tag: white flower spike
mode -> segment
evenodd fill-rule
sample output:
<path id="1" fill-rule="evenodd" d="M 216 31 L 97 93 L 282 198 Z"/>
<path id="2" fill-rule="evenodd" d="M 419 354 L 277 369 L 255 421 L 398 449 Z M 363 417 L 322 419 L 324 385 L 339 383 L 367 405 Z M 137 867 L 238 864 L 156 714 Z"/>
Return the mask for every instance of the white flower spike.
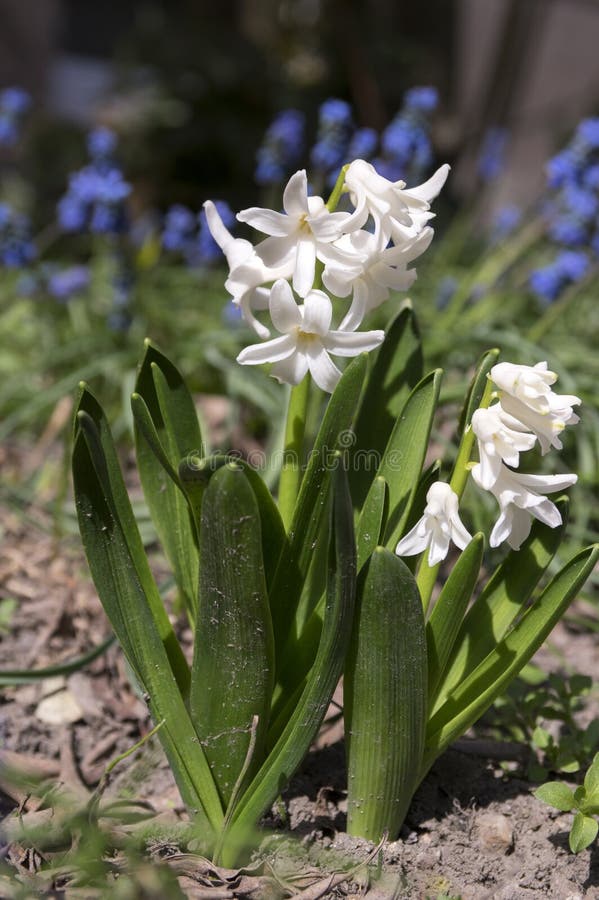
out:
<path id="1" fill-rule="evenodd" d="M 490 546 L 495 548 L 506 540 L 512 549 L 519 550 L 523 541 L 529 536 L 533 516 L 553 529 L 561 524 L 562 518 L 555 504 L 544 495 L 566 489 L 577 481 L 576 474 L 554 475 L 526 475 L 517 473 L 501 465 L 499 477 L 490 489 L 500 505 L 500 515 L 490 536 Z M 483 487 L 481 464 L 476 464 L 472 470 L 472 477 L 479 486 Z"/>
<path id="2" fill-rule="evenodd" d="M 399 542 L 395 551 L 398 556 L 412 556 L 429 549 L 428 563 L 431 568 L 444 560 L 449 550 L 451 541 L 462 550 L 473 539 L 459 518 L 458 503 L 458 496 L 447 483 L 437 482 L 432 485 L 427 494 L 427 503 L 422 517 L 418 522 Z"/>
<path id="3" fill-rule="evenodd" d="M 571 408 L 582 401 L 574 395 L 558 395 L 552 391 L 551 386 L 557 379 L 557 375 L 547 369 L 547 362 L 540 362 L 533 367 L 508 363 L 501 363 L 491 368 L 490 377 L 500 390 L 500 398 L 502 409 L 538 437 L 543 455 L 553 446 L 561 450 L 562 446 L 559 435 L 568 424 L 574 424 L 580 420 Z"/>
<path id="4" fill-rule="evenodd" d="M 287 281 L 280 279 L 273 285 L 270 295 L 269 308 L 272 321 L 281 336 L 260 344 L 245 348 L 237 357 L 238 362 L 246 365 L 273 364 L 271 374 L 279 380 L 296 386 L 309 370 L 317 386 L 331 394 L 342 374 L 330 358 L 330 354 L 343 357 L 353 357 L 364 351 L 369 351 L 377 347 L 384 339 L 384 331 L 372 331 L 357 333 L 351 330 L 331 330 L 332 306 L 329 297 L 322 291 L 314 290 L 309 293 L 301 306 L 298 305 Z"/>
<path id="5" fill-rule="evenodd" d="M 490 407 L 476 410 L 472 417 L 472 429 L 478 440 L 478 448 L 480 463 L 479 477 L 481 486 L 489 491 L 500 476 L 502 461 L 513 467 L 519 466 L 519 454 L 532 448 L 536 442 L 536 436 L 524 430 L 520 423 L 505 414 L 500 404 L 496 403 Z"/>
<path id="6" fill-rule="evenodd" d="M 291 266 L 294 290 L 304 298 L 312 288 L 314 283 L 316 258 L 326 264 L 335 263 L 359 270 L 359 259 L 333 246 L 333 242 L 340 238 L 350 217 L 348 213 L 340 212 L 330 213 L 321 197 L 308 195 L 306 170 L 300 170 L 291 177 L 284 191 L 283 200 L 284 213 L 262 208 L 254 207 L 243 210 L 236 216 L 239 220 L 270 236 L 255 248 L 258 255 L 268 267 Z"/>
<path id="7" fill-rule="evenodd" d="M 408 190 L 404 181 L 392 182 L 377 173 L 373 165 L 363 160 L 356 160 L 349 165 L 345 178 L 345 182 L 355 209 L 345 226 L 347 231 L 362 227 L 371 215 L 375 224 L 375 233 L 385 244 L 390 237 L 397 243 L 414 236 L 420 232 L 428 220 L 435 216 L 430 211 L 430 203 L 442 188 L 449 172 L 449 165 L 444 165 L 424 184 Z"/>

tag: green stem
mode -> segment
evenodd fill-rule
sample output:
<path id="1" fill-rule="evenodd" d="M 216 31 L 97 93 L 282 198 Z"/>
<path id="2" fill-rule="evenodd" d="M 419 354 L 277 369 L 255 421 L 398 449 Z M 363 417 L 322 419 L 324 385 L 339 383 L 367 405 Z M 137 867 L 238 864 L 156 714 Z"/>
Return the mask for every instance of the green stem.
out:
<path id="1" fill-rule="evenodd" d="M 287 530 L 290 526 L 302 478 L 302 457 L 308 400 L 311 379 L 309 373 L 299 384 L 293 387 L 290 394 L 285 431 L 283 461 L 279 484 L 278 504 L 283 522 Z"/>
<path id="2" fill-rule="evenodd" d="M 470 472 L 470 465 L 475 436 L 470 423 L 468 423 L 464 430 L 449 484 L 452 489 L 457 495 L 461 499 L 467 483 Z M 421 594 L 422 602 L 425 613 L 427 612 L 440 565 L 428 566 L 427 553 L 422 558 L 416 580 Z M 493 390 L 493 382 L 488 378 L 479 408 L 487 408 L 492 398 Z"/>
<path id="3" fill-rule="evenodd" d="M 349 167 L 349 164 L 345 164 L 341 169 L 332 192 L 326 204 L 327 209 L 332 212 L 336 209 L 344 189 L 346 173 Z"/>

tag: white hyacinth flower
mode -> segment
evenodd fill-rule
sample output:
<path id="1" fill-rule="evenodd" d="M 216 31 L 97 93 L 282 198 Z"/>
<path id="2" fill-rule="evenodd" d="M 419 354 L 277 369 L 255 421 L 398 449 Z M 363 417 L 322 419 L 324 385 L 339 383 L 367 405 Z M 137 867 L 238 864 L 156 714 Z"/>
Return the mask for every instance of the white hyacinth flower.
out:
<path id="1" fill-rule="evenodd" d="M 333 242 L 340 238 L 350 217 L 348 213 L 340 212 L 330 213 L 321 197 L 308 195 L 306 170 L 300 170 L 291 177 L 284 191 L 283 200 L 284 213 L 262 208 L 254 207 L 243 210 L 237 215 L 237 219 L 270 236 L 257 246 L 256 253 L 268 268 L 291 265 L 294 289 L 302 297 L 306 296 L 314 284 L 316 259 L 321 260 L 325 264 L 337 264 L 359 269 L 359 264 L 355 257 L 333 246 Z"/>
<path id="2" fill-rule="evenodd" d="M 356 328 L 368 312 L 374 309 L 389 298 L 390 290 L 407 291 L 417 277 L 416 270 L 406 268 L 409 264 L 427 249 L 431 242 L 434 233 L 432 228 L 427 227 L 422 230 L 419 235 L 396 246 L 383 246 L 377 236 L 362 230 L 346 235 L 338 242 L 338 246 L 350 253 L 353 249 L 363 257 L 361 272 L 356 276 L 346 268 L 326 267 L 323 274 L 323 282 L 329 291 L 336 297 L 345 297 L 353 291 L 352 305 L 339 327 L 349 329 Z"/>
<path id="3" fill-rule="evenodd" d="M 575 395 L 558 395 L 552 391 L 551 386 L 557 379 L 557 375 L 547 369 L 547 362 L 540 362 L 533 367 L 508 363 L 500 363 L 491 369 L 490 376 L 501 392 L 500 398 L 502 407 L 506 413 L 514 418 L 538 437 L 543 455 L 553 446 L 561 450 L 562 446 L 559 435 L 568 424 L 574 424 L 580 420 L 571 408 L 582 401 Z"/>
<path id="4" fill-rule="evenodd" d="M 288 282 L 281 278 L 273 286 L 270 293 L 269 308 L 272 321 L 281 336 L 265 342 L 245 348 L 237 357 L 238 362 L 246 365 L 273 364 L 271 374 L 280 381 L 296 386 L 309 370 L 317 386 L 331 394 L 342 374 L 329 356 L 353 357 L 364 351 L 369 351 L 377 347 L 384 339 L 384 331 L 372 331 L 357 333 L 351 330 L 331 330 L 332 306 L 329 297 L 322 291 L 314 290 L 307 294 L 302 306 L 298 305 Z"/>
<path id="5" fill-rule="evenodd" d="M 544 495 L 566 489 L 577 481 L 576 474 L 554 475 L 526 475 L 515 472 L 501 465 L 499 477 L 490 489 L 500 505 L 500 515 L 490 536 L 490 547 L 497 547 L 506 540 L 512 549 L 519 550 L 522 543 L 529 536 L 533 516 L 553 529 L 562 523 L 561 515 L 555 504 Z M 481 464 L 476 464 L 472 470 L 473 480 L 483 488 Z"/>
<path id="6" fill-rule="evenodd" d="M 262 339 L 269 337 L 270 331 L 253 315 L 253 309 L 259 310 L 268 309 L 269 288 L 263 286 L 276 280 L 281 277 L 291 277 L 293 265 L 289 264 L 275 268 L 268 268 L 257 254 L 253 245 L 247 240 L 234 237 L 225 226 L 213 201 L 205 201 L 204 206 L 208 227 L 214 239 L 225 255 L 230 269 L 229 276 L 225 283 L 226 290 L 231 294 L 233 303 L 240 307 L 244 318 Z"/>
<path id="7" fill-rule="evenodd" d="M 429 549 L 428 564 L 432 567 L 441 562 L 447 555 L 451 541 L 462 550 L 473 539 L 459 518 L 458 497 L 448 484 L 436 481 L 430 488 L 426 497 L 427 503 L 422 517 L 417 523 L 399 542 L 395 551 L 398 556 L 412 556 Z"/>
<path id="8" fill-rule="evenodd" d="M 438 195 L 446 180 L 449 170 L 447 163 L 439 169 L 426 183 L 408 190 L 404 181 L 392 182 L 377 173 L 373 165 L 363 160 L 356 160 L 349 165 L 345 178 L 345 183 L 355 209 L 345 226 L 347 231 L 362 227 L 371 215 L 375 225 L 375 235 L 384 235 L 385 243 L 390 238 L 398 243 L 419 233 L 434 214 L 430 212 L 430 202 Z"/>
<path id="9" fill-rule="evenodd" d="M 488 491 L 499 478 L 502 462 L 516 468 L 519 464 L 519 453 L 532 448 L 536 442 L 536 436 L 524 430 L 518 422 L 505 414 L 499 402 L 490 407 L 476 410 L 471 421 L 472 429 L 477 438 L 480 463 L 479 477 L 481 486 Z"/>

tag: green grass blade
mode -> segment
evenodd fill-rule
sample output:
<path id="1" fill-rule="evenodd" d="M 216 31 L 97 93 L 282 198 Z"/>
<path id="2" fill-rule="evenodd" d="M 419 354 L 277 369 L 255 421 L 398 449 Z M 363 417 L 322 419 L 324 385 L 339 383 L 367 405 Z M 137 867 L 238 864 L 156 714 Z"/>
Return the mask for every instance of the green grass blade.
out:
<path id="1" fill-rule="evenodd" d="M 428 696 L 432 697 L 445 669 L 477 581 L 484 552 L 484 536 L 480 533 L 475 536 L 460 555 L 438 597 L 426 626 L 427 648 L 429 669 L 428 674 Z"/>
<path id="2" fill-rule="evenodd" d="M 354 459 L 356 463 L 350 471 L 350 484 L 354 506 L 361 508 L 369 490 L 373 473 L 377 468 L 396 421 L 400 414 L 411 391 L 422 378 L 423 370 L 422 347 L 412 306 L 406 304 L 397 314 L 386 329 L 385 341 L 376 352 L 355 425 L 356 442 L 354 448 Z"/>
<path id="3" fill-rule="evenodd" d="M 479 407 L 488 382 L 488 374 L 497 361 L 500 351 L 494 348 L 484 353 L 477 365 L 475 374 L 470 386 L 460 418 L 458 430 L 458 437 L 461 438 L 466 427 L 470 424 L 473 414 Z"/>
<path id="4" fill-rule="evenodd" d="M 445 696 L 469 674 L 487 655 L 503 637 L 516 616 L 523 610 L 537 584 L 549 565 L 562 539 L 567 522 L 568 500 L 562 497 L 557 502 L 563 521 L 561 526 L 553 529 L 538 521 L 534 522 L 529 537 L 518 551 L 510 551 L 503 562 L 492 575 L 480 596 L 471 607 L 464 619 L 454 643 L 454 648 L 442 677 L 438 682 L 434 704 L 430 706 L 434 712 Z"/>
<path id="5" fill-rule="evenodd" d="M 599 545 L 595 545 L 580 552 L 559 571 L 540 596 L 527 610 L 508 633 L 474 670 L 451 693 L 444 703 L 430 719 L 427 729 L 427 752 L 424 767 L 424 772 L 437 755 L 476 721 L 506 687 L 539 648 L 585 582 L 599 559 Z"/>
<path id="6" fill-rule="evenodd" d="M 115 641 L 115 636 L 111 635 L 102 642 L 77 658 L 65 661 L 54 665 L 32 670 L 0 670 L 0 687 L 8 686 L 35 683 L 48 678 L 70 674 L 81 669 L 104 653 Z"/>
<path id="7" fill-rule="evenodd" d="M 234 788 L 246 761 L 254 716 L 258 716 L 258 725 L 253 736 L 255 743 L 248 776 L 254 774 L 263 760 L 274 674 L 274 650 L 269 606 L 263 567 L 260 517 L 255 495 L 242 468 L 232 462 L 217 470 L 210 481 L 203 498 L 200 549 L 201 566 L 198 609 L 190 699 L 190 713 L 217 785 L 224 807 L 228 806 Z"/>
<path id="8" fill-rule="evenodd" d="M 353 527 L 353 510 L 345 472 L 339 468 L 333 475 L 331 546 L 326 606 L 321 639 L 316 658 L 303 691 L 286 726 L 264 764 L 248 788 L 233 816 L 222 854 L 223 864 L 233 864 L 238 851 L 263 813 L 276 798 L 305 756 L 319 729 L 342 671 L 350 636 L 355 598 L 356 572 L 356 557 Z"/>
<path id="9" fill-rule="evenodd" d="M 348 833 L 378 842 L 386 831 L 392 840 L 397 837 L 419 777 L 426 725 L 427 687 L 426 639 L 421 599 L 415 580 L 403 562 L 381 546 L 372 556 L 360 579 L 353 633 L 345 671 L 344 694 L 348 767 Z"/>

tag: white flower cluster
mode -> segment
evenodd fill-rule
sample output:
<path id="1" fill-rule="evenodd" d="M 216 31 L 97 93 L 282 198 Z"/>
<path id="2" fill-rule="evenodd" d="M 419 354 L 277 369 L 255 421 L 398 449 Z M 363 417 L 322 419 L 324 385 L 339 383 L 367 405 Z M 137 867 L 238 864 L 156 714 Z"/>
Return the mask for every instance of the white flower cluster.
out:
<path id="1" fill-rule="evenodd" d="M 560 432 L 568 425 L 580 421 L 571 408 L 581 402 L 577 396 L 555 394 L 551 387 L 558 375 L 548 370 L 546 361 L 532 367 L 502 362 L 492 368 L 490 377 L 499 390 L 499 400 L 487 409 L 479 409 L 473 415 L 472 428 L 477 438 L 480 462 L 472 468 L 472 476 L 478 486 L 491 492 L 499 502 L 500 514 L 490 536 L 490 546 L 495 547 L 507 540 L 510 546 L 517 551 L 530 532 L 533 516 L 551 527 L 557 527 L 562 521 L 558 508 L 544 495 L 565 489 L 577 481 L 576 474 L 554 475 L 523 475 L 513 470 L 519 465 L 519 453 L 531 449 L 538 439 L 543 456 L 552 446 L 561 449 Z"/>
<path id="2" fill-rule="evenodd" d="M 207 222 L 213 236 L 226 256 L 230 271 L 225 285 L 235 303 L 263 342 L 243 349 L 237 361 L 245 365 L 272 364 L 271 375 L 294 386 L 309 372 L 322 390 L 332 392 L 341 374 L 330 356 L 351 357 L 376 348 L 385 337 L 382 331 L 357 332 L 366 314 L 387 300 L 391 290 L 407 291 L 417 274 L 407 266 L 429 247 L 434 231 L 426 224 L 433 216 L 429 206 L 445 182 L 450 167 L 442 166 L 428 182 L 408 190 L 404 182 L 391 182 L 379 175 L 371 164 L 357 159 L 347 167 L 344 186 L 353 206 L 353 212 L 330 212 L 321 196 L 309 196 L 306 170 L 297 171 L 290 179 L 283 194 L 283 212 L 254 207 L 241 211 L 236 217 L 267 236 L 255 246 L 247 240 L 235 238 L 227 231 L 212 201 L 205 204 Z M 315 284 L 319 262 L 323 287 L 334 297 L 352 299 L 338 327 L 333 327 L 331 298 Z M 270 331 L 254 314 L 268 309 L 270 320 L 280 336 L 270 339 Z"/>
<path id="3" fill-rule="evenodd" d="M 507 363 L 495 365 L 490 372 L 491 380 L 499 389 L 497 402 L 487 408 L 480 408 L 473 414 L 471 426 L 478 443 L 479 462 L 472 467 L 472 477 L 479 487 L 492 493 L 499 503 L 500 514 L 490 536 L 490 545 L 495 548 L 505 541 L 517 551 L 530 533 L 533 517 L 553 528 L 562 523 L 558 507 L 545 495 L 568 488 L 578 480 L 576 474 L 554 475 L 524 475 L 515 471 L 520 461 L 520 453 L 532 449 L 538 439 L 543 456 L 552 446 L 561 449 L 560 432 L 568 425 L 580 421 L 572 407 L 582 402 L 574 395 L 557 395 L 551 388 L 557 378 L 556 374 L 548 370 L 546 361 L 532 367 Z M 427 495 L 427 503 L 422 518 L 398 543 L 396 553 L 401 556 L 416 555 L 428 549 L 428 563 L 432 567 L 442 561 L 448 553 L 450 540 L 463 550 L 471 538 L 460 519 L 458 509 L 459 498 L 447 483 L 434 483 Z"/>

